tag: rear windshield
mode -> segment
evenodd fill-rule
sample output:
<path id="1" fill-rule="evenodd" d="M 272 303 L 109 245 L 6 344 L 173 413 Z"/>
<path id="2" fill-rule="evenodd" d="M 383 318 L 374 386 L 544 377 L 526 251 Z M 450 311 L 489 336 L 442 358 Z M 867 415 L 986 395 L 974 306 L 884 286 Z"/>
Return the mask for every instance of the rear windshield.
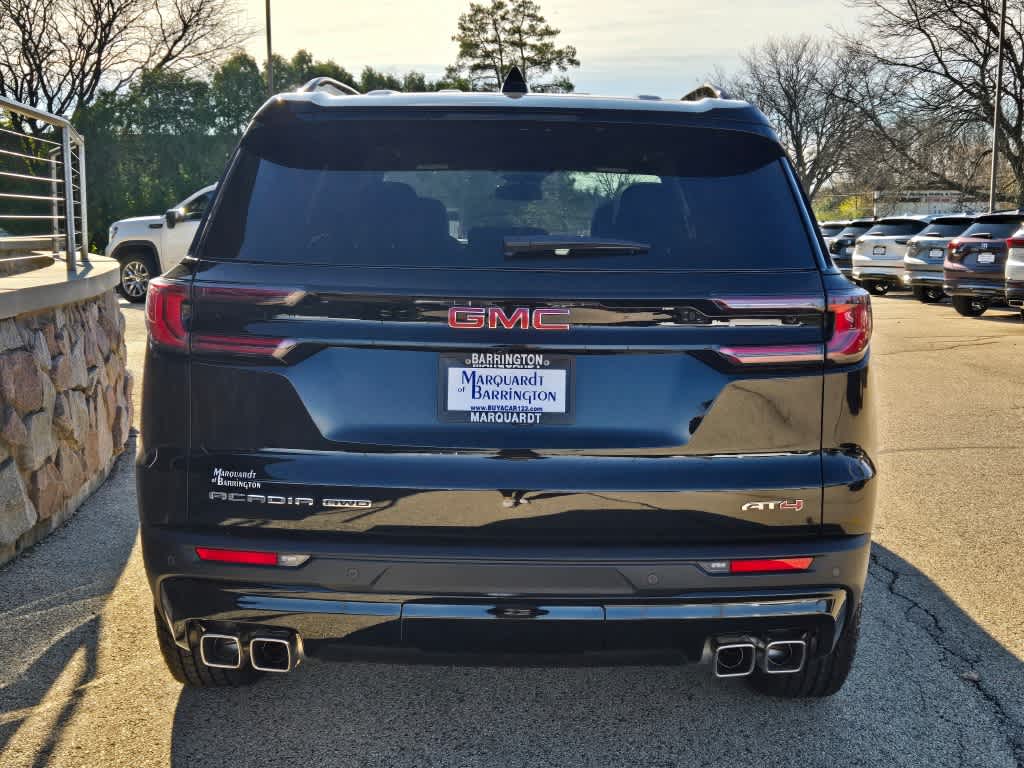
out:
<path id="1" fill-rule="evenodd" d="M 1016 218 L 999 217 L 1001 218 L 988 220 L 980 219 L 976 221 L 961 234 L 965 237 L 986 237 L 990 239 L 1009 239 L 1019 229 L 1024 221 L 1024 217 Z"/>
<path id="2" fill-rule="evenodd" d="M 921 231 L 927 224 L 926 222 L 914 220 L 895 220 L 891 221 L 884 221 L 874 225 L 871 229 L 865 233 L 869 236 L 908 236 L 913 235 Z"/>
<path id="3" fill-rule="evenodd" d="M 857 238 L 871 228 L 871 223 L 851 225 L 846 227 L 839 233 L 838 237 L 845 238 Z"/>
<path id="4" fill-rule="evenodd" d="M 953 238 L 959 235 L 970 225 L 971 220 L 955 222 L 934 222 L 928 225 L 920 234 L 921 237 Z"/>
<path id="5" fill-rule="evenodd" d="M 386 266 L 649 270 L 814 268 L 810 238 L 776 143 L 744 132 L 677 127 L 508 119 L 416 119 L 289 120 L 287 128 L 255 125 L 243 142 L 203 238 L 201 257 L 285 263 Z"/>
<path id="6" fill-rule="evenodd" d="M 822 224 L 820 227 L 822 235 L 826 237 L 830 237 L 836 235 L 844 229 L 844 226 L 840 224 Z"/>

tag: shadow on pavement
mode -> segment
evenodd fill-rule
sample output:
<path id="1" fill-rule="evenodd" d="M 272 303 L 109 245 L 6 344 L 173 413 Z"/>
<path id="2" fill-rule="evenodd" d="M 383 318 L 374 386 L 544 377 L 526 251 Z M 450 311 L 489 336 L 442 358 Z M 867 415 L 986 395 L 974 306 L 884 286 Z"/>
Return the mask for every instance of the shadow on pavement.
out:
<path id="1" fill-rule="evenodd" d="M 920 571 L 876 544 L 868 585 L 862 643 L 855 668 L 843 692 L 829 700 L 793 702 L 755 697 L 742 682 L 714 680 L 706 666 L 536 669 L 442 667 L 309 661 L 293 674 L 267 678 L 247 690 L 183 690 L 175 713 L 172 740 L 172 766 L 269 765 L 555 765 L 644 766 L 689 764 L 830 765 L 1014 766 L 1024 759 L 1024 665 L 984 631 Z"/>
<path id="2" fill-rule="evenodd" d="M 49 751 L 60 741 L 65 725 L 71 720 L 85 692 L 85 687 L 96 675 L 101 610 L 123 570 L 135 543 L 138 523 L 134 505 L 109 503 L 111 497 L 134 491 L 132 463 L 134 455 L 134 436 L 102 487 L 87 500 L 65 526 L 0 570 L 0 657 L 4 663 L 0 671 L 0 755 L 6 755 L 6 748 L 28 715 L 49 698 L 54 710 L 47 713 L 52 724 L 45 743 L 22 765 L 49 766 Z"/>

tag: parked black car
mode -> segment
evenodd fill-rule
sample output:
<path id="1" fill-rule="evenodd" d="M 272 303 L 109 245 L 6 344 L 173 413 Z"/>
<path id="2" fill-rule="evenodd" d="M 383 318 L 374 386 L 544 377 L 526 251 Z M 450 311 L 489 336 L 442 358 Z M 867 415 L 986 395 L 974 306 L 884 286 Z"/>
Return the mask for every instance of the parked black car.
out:
<path id="1" fill-rule="evenodd" d="M 832 220 L 830 221 L 819 222 L 819 228 L 823 237 L 827 243 L 844 229 L 850 222 L 843 220 Z"/>
<path id="2" fill-rule="evenodd" d="M 828 242 L 829 251 L 833 262 L 845 277 L 852 279 L 852 257 L 856 240 L 870 229 L 875 223 L 875 218 L 864 218 L 850 221 L 843 229 Z"/>
<path id="3" fill-rule="evenodd" d="M 991 304 L 1005 302 L 1005 267 L 1008 249 L 1007 242 L 1024 223 L 1024 211 L 1005 211 L 980 216 L 959 236 L 950 242 L 944 265 L 944 291 L 951 296 L 954 307 L 961 315 L 973 317 L 982 315 Z"/>
<path id="4" fill-rule="evenodd" d="M 268 101 L 248 126 L 186 260 L 150 285 L 138 481 L 143 548 L 164 659 L 177 679 L 194 686 L 241 684 L 262 672 L 287 672 L 306 655 L 430 656 L 454 661 L 587 658 L 709 660 L 720 677 L 747 677 L 761 691 L 784 696 L 822 696 L 840 689 L 854 659 L 869 551 L 875 489 L 874 419 L 869 376 L 870 303 L 867 294 L 844 279 L 821 251 L 810 209 L 784 152 L 762 114 L 746 103 L 717 98 L 668 101 L 515 93 L 349 95 L 313 85 Z M 744 227 L 734 226 L 737 200 L 744 200 Z"/>
<path id="5" fill-rule="evenodd" d="M 911 288 L 915 298 L 925 303 L 934 303 L 942 300 L 945 296 L 943 289 L 943 265 L 948 246 L 952 239 L 964 232 L 973 222 L 975 217 L 967 214 L 960 215 L 945 215 L 934 218 L 924 231 L 910 238 L 904 258 L 904 284 Z"/>

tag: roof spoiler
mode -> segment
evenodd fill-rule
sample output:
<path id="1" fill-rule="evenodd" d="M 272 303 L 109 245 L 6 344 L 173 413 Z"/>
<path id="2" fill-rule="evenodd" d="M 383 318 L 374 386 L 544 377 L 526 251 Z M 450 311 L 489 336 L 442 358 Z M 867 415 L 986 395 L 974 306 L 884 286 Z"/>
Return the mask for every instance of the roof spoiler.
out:
<path id="1" fill-rule="evenodd" d="M 732 96 L 726 91 L 718 86 L 709 83 L 705 83 L 697 88 L 681 97 L 680 101 L 698 101 L 702 99 L 709 98 L 731 100 Z"/>
<path id="2" fill-rule="evenodd" d="M 311 79 L 298 89 L 298 92 L 305 93 L 314 92 L 320 90 L 331 90 L 340 95 L 361 95 L 360 92 L 350 85 L 329 77 L 323 76 Z"/>

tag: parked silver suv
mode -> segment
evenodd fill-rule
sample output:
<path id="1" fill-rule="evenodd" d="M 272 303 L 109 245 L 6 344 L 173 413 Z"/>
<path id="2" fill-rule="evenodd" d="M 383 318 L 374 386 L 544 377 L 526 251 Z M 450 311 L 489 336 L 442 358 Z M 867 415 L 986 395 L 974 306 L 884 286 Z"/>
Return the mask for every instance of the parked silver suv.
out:
<path id="1" fill-rule="evenodd" d="M 922 231 L 934 216 L 896 216 L 881 219 L 856 241 L 853 256 L 853 279 L 873 294 L 883 295 L 891 289 L 903 286 L 903 261 L 910 238 Z"/>
<path id="2" fill-rule="evenodd" d="M 951 240 L 965 231 L 973 223 L 974 216 L 967 214 L 952 214 L 935 217 L 919 234 L 912 237 L 907 245 L 903 262 L 904 266 L 903 281 L 919 301 L 926 303 L 934 303 L 942 300 L 945 296 L 943 289 L 943 264 L 948 246 Z"/>
<path id="3" fill-rule="evenodd" d="M 1005 269 L 1005 284 L 1006 298 L 1008 305 L 1021 309 L 1022 319 L 1024 321 L 1024 226 L 1007 241 L 1008 253 Z"/>

